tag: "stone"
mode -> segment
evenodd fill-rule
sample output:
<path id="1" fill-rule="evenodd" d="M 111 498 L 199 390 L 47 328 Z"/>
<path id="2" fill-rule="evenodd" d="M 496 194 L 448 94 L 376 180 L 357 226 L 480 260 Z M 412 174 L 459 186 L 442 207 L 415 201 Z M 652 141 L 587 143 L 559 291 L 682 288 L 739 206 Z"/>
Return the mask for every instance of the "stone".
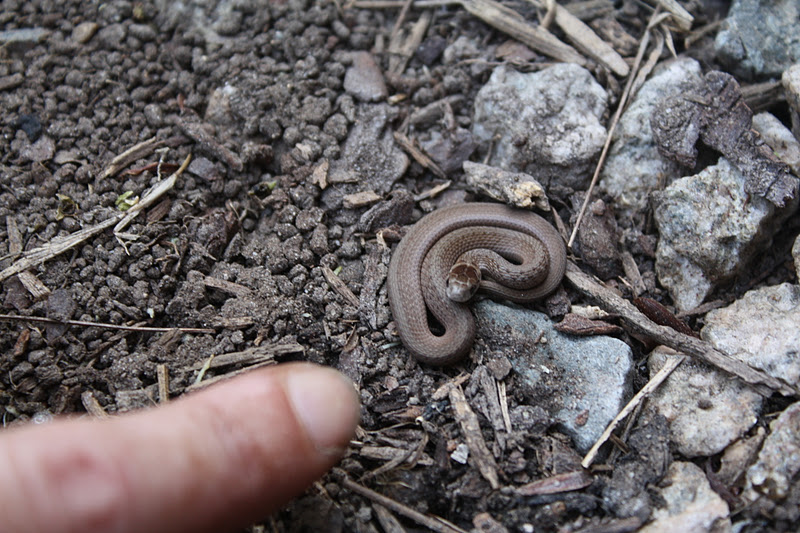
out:
<path id="1" fill-rule="evenodd" d="M 758 253 L 768 248 L 774 233 L 781 227 L 781 223 L 795 210 L 796 201 L 779 208 L 764 198 L 748 195 L 745 191 L 745 177 L 724 158 L 720 158 L 717 164 L 706 168 L 698 174 L 677 180 L 663 191 L 654 195 L 655 206 L 654 213 L 660 236 L 656 253 L 656 272 L 660 281 L 669 291 L 677 307 L 685 311 L 700 305 L 717 285 L 734 277 Z"/>
<path id="2" fill-rule="evenodd" d="M 565 194 L 573 189 L 585 188 L 588 184 L 593 166 L 605 140 L 604 114 L 607 110 L 607 94 L 586 69 L 574 64 L 559 64 L 538 72 L 524 74 L 504 66 L 495 69 L 486 85 L 481 88 L 476 98 L 473 125 L 473 133 L 485 150 L 490 144 L 493 148 L 487 164 L 510 171 L 527 173 L 547 188 L 560 187 Z"/>
<path id="3" fill-rule="evenodd" d="M 688 458 L 714 455 L 745 434 L 756 422 L 763 398 L 744 383 L 703 363 L 687 359 L 671 374 L 652 396 L 645 409 L 645 416 L 656 414 L 664 416 L 668 420 L 671 440 L 678 452 Z M 649 354 L 648 365 L 651 377 L 663 367 L 667 357 L 674 357 L 675 352 L 659 347 Z"/>
<path id="4" fill-rule="evenodd" d="M 642 85 L 635 97 L 621 117 L 613 135 L 613 141 L 598 184 L 600 189 L 614 199 L 614 207 L 622 219 L 646 208 L 651 192 L 682 176 L 680 165 L 660 156 L 653 137 L 650 121 L 654 108 L 662 99 L 681 93 L 699 82 L 702 74 L 700 65 L 695 59 L 681 58 L 666 63 L 655 70 L 652 77 Z"/>
<path id="5" fill-rule="evenodd" d="M 797 483 L 798 472 L 800 472 L 800 402 L 791 405 L 770 423 L 770 433 L 765 440 L 756 463 L 747 471 L 744 495 L 745 499 L 752 502 L 763 496 L 773 500 L 782 500 L 786 497 L 792 485 Z"/>
<path id="6" fill-rule="evenodd" d="M 352 95 L 360 101 L 368 102 L 372 102 L 384 100 L 388 95 L 388 90 L 381 70 L 372 55 L 366 52 L 357 52 L 353 54 L 353 64 L 347 69 L 343 83 L 345 91 Z"/>
<path id="7" fill-rule="evenodd" d="M 670 533 L 678 531 L 697 533 L 709 532 L 720 533 L 731 530 L 728 505 L 711 487 L 703 471 L 696 464 L 676 461 L 671 464 L 664 479 L 658 486 L 651 489 L 660 497 L 662 505 L 653 509 L 652 522 L 639 529 L 639 533 Z"/>
<path id="8" fill-rule="evenodd" d="M 715 47 L 718 59 L 733 73 L 748 79 L 755 79 L 767 77 L 779 77 L 786 68 L 800 60 L 800 4 L 795 0 L 734 0 L 723 25 L 715 40 Z"/>
<path id="9" fill-rule="evenodd" d="M 576 337 L 560 333 L 554 329 L 554 322 L 542 313 L 514 306 L 503 305 L 487 299 L 474 304 L 480 350 L 491 357 L 493 353 L 507 357 L 518 377 L 517 385 L 530 404 L 544 408 L 565 433 L 570 436 L 580 451 L 586 452 L 599 437 L 630 396 L 633 359 L 630 347 L 618 339 L 603 336 L 589 337 Z"/>
<path id="10" fill-rule="evenodd" d="M 727 307 L 711 311 L 705 316 L 706 324 L 701 333 L 702 338 L 719 350 L 795 387 L 800 385 L 800 359 L 797 354 L 800 343 L 800 286 L 787 283 L 749 291 L 742 297 Z"/>

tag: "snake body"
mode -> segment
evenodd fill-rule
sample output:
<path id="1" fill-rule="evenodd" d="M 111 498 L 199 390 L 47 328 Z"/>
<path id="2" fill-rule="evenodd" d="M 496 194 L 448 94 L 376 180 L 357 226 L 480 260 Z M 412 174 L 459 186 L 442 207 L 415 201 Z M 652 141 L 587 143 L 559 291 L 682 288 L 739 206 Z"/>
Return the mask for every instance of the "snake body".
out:
<path id="1" fill-rule="evenodd" d="M 451 300 L 447 295 L 447 275 L 455 263 L 477 262 L 476 267 L 492 279 L 480 281 L 480 288 L 491 295 L 519 302 L 528 302 L 547 295 L 559 285 L 565 272 L 566 254 L 564 243 L 556 230 L 538 215 L 499 204 L 481 203 L 468 203 L 443 208 L 426 215 L 410 229 L 394 251 L 390 264 L 387 281 L 389 303 L 402 343 L 419 362 L 440 365 L 453 363 L 465 355 L 473 344 L 475 333 L 475 320 L 466 304 Z M 428 309 L 444 330 L 440 336 L 432 332 L 427 316 Z"/>

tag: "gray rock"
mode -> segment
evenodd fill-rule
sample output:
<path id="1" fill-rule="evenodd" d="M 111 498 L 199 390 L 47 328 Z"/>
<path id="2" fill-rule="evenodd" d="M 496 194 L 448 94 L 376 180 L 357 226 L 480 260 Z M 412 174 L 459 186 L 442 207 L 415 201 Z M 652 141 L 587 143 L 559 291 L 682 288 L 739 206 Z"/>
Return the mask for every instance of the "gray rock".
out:
<path id="1" fill-rule="evenodd" d="M 71 35 L 72 40 L 80 44 L 86 44 L 94 35 L 100 26 L 95 21 L 85 21 L 75 26 Z"/>
<path id="2" fill-rule="evenodd" d="M 785 283 L 780 285 L 751 290 L 728 307 L 709 312 L 706 316 L 706 324 L 701 333 L 703 338 L 725 353 L 793 386 L 800 384 L 800 359 L 797 354 L 800 341 L 800 286 Z"/>
<path id="3" fill-rule="evenodd" d="M 781 81 L 788 104 L 789 104 L 792 123 L 792 130 L 796 138 L 800 138 L 800 63 L 796 63 L 783 72 Z"/>
<path id="4" fill-rule="evenodd" d="M 534 207 L 543 211 L 550 211 L 550 205 L 543 187 L 529 175 L 521 172 L 511 172 L 479 163 L 464 161 L 463 166 L 466 183 L 470 189 L 499 202 L 527 209 Z"/>
<path id="5" fill-rule="evenodd" d="M 723 157 L 716 165 L 708 167 L 698 174 L 677 180 L 663 191 L 654 195 L 656 205 L 654 213 L 660 235 L 656 257 L 656 271 L 660 281 L 669 291 L 677 307 L 683 311 L 700 305 L 716 285 L 735 276 L 755 254 L 767 248 L 773 235 L 781 226 L 781 222 L 793 212 L 796 202 L 779 209 L 763 198 L 749 195 L 745 192 L 745 177 Z"/>
<path id="6" fill-rule="evenodd" d="M 687 57 L 664 63 L 640 89 L 631 103 L 621 117 L 613 136 L 613 142 L 599 182 L 600 189 L 615 199 L 614 208 L 623 217 L 644 209 L 647 205 L 649 194 L 663 185 L 668 185 L 681 175 L 679 165 L 660 156 L 653 138 L 650 121 L 655 106 L 663 99 L 685 91 L 701 79 L 701 68 L 696 60 Z"/>
<path id="7" fill-rule="evenodd" d="M 35 142 L 26 146 L 20 150 L 20 159 L 24 162 L 35 162 L 35 163 L 47 161 L 53 158 L 56 149 L 55 142 L 50 137 L 43 135 Z"/>
<path id="8" fill-rule="evenodd" d="M 705 364 L 687 359 L 674 371 L 652 396 L 646 407 L 646 417 L 655 412 L 669 420 L 670 437 L 677 450 L 686 457 L 708 456 L 716 454 L 748 431 L 757 421 L 757 415 L 762 403 L 762 397 L 742 382 Z M 673 352 L 663 348 L 657 348 L 649 356 L 648 364 L 651 376 L 658 372 Z"/>
<path id="9" fill-rule="evenodd" d="M 777 117 L 767 112 L 763 112 L 753 116 L 752 126 L 754 130 L 758 131 L 768 146 L 772 147 L 773 152 L 780 160 L 788 165 L 794 175 L 800 177 L 800 144 L 794 136 L 791 131 L 784 126 Z"/>
<path id="10" fill-rule="evenodd" d="M 718 33 L 715 42 L 716 53 L 721 62 L 726 65 L 731 72 L 749 79 L 780 76 L 785 68 L 800 60 L 800 4 L 795 0 L 735 0 L 732 4 L 722 30 Z"/>
<path id="11" fill-rule="evenodd" d="M 495 69 L 488 83 L 483 86 L 476 97 L 473 130 L 476 139 L 486 147 L 491 144 L 495 147 L 487 164 L 508 170 L 528 173 L 547 188 L 558 186 L 568 189 L 583 188 L 588 184 L 592 166 L 604 143 L 606 131 L 602 120 L 607 108 L 607 94 L 586 69 L 573 64 L 559 64 L 536 73 L 523 74 L 506 67 Z"/>
<path id="12" fill-rule="evenodd" d="M 782 412 L 779 417 L 770 423 L 770 434 L 765 440 L 757 461 L 747 472 L 745 490 L 743 494 L 744 498 L 751 502 L 756 501 L 759 497 L 764 496 L 772 500 L 781 500 L 786 497 L 792 485 L 797 482 L 797 476 L 800 471 L 800 403 L 794 403 Z"/>
<path id="13" fill-rule="evenodd" d="M 630 396 L 631 386 L 632 354 L 628 345 L 615 338 L 599 336 L 595 337 L 574 337 L 557 332 L 551 319 L 542 313 L 485 300 L 473 306 L 477 324 L 477 337 L 488 352 L 499 352 L 509 359 L 520 380 L 518 384 L 531 404 L 543 407 L 572 439 L 579 450 L 587 451 Z"/>
<path id="14" fill-rule="evenodd" d="M 22 47 L 31 46 L 44 40 L 51 32 L 43 28 L 20 28 L 10 30 L 0 31 L 0 42 L 3 46 Z"/>
<path id="15" fill-rule="evenodd" d="M 651 488 L 660 498 L 662 506 L 655 508 L 652 514 L 653 521 L 640 529 L 638 533 L 671 533 L 680 531 L 684 532 L 701 533 L 707 532 L 722 533 L 731 530 L 728 505 L 711 487 L 703 471 L 696 464 L 676 461 L 671 464 L 663 481 L 656 487 Z"/>
<path id="16" fill-rule="evenodd" d="M 346 71 L 343 84 L 345 91 L 361 101 L 370 102 L 379 101 L 385 99 L 388 95 L 388 90 L 381 70 L 372 55 L 366 52 L 357 52 L 352 55 L 353 63 Z"/>

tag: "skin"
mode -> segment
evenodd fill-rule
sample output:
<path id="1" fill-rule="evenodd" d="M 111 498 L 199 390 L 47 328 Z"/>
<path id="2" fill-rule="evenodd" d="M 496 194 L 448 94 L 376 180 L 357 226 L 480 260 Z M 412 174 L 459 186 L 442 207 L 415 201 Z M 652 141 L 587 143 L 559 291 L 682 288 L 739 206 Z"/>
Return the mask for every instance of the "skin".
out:
<path id="1" fill-rule="evenodd" d="M 343 454 L 359 420 L 359 404 L 353 384 L 334 370 L 307 364 L 287 364 L 251 372 L 157 408 L 103 420 L 85 418 L 63 419 L 39 426 L 21 426 L 0 432 L 0 531 L 65 533 L 93 531 L 128 532 L 209 532 L 234 531 L 264 518 L 301 492 L 333 466 Z"/>
<path id="2" fill-rule="evenodd" d="M 540 285 L 528 290 L 529 300 L 518 291 L 515 301 L 528 301 L 546 296 L 560 284 L 566 268 L 566 248 L 558 232 L 542 218 L 528 211 L 517 210 L 500 204 L 480 203 L 469 203 L 442 208 L 427 215 L 411 228 L 394 251 L 388 272 L 387 285 L 390 306 L 401 340 L 411 354 L 420 362 L 437 365 L 451 364 L 462 358 L 472 346 L 475 333 L 474 319 L 467 307 L 446 297 L 445 278 L 454 261 L 470 248 L 478 247 L 491 249 L 504 247 L 504 234 L 499 229 L 523 233 L 540 241 L 548 255 L 547 268 Z M 436 244 L 450 233 L 463 228 L 479 228 L 480 238 L 468 231 L 445 247 Z M 427 310 L 431 310 L 445 331 L 442 335 L 436 335 L 431 331 L 427 318 Z M 432 282 L 423 281 L 434 266 L 437 272 L 431 274 Z M 541 265 L 540 261 L 533 258 L 526 261 L 533 265 Z M 541 273 L 535 272 L 533 278 L 539 279 Z M 496 279 L 501 285 L 504 280 Z"/>

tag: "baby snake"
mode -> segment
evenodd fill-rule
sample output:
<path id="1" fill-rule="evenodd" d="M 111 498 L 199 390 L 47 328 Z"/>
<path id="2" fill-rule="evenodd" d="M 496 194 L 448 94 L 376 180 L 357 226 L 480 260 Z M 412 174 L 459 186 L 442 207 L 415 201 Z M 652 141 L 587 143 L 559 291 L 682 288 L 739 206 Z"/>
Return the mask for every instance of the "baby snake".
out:
<path id="1" fill-rule="evenodd" d="M 410 229 L 394 251 L 389 267 L 387 286 L 390 306 L 401 340 L 411 354 L 421 362 L 439 365 L 451 364 L 465 355 L 474 343 L 475 321 L 467 306 L 448 297 L 448 283 L 454 283 L 458 274 L 474 276 L 476 269 L 492 279 L 480 281 L 480 288 L 491 295 L 519 302 L 528 302 L 547 295 L 560 284 L 566 268 L 566 251 L 563 241 L 555 228 L 538 215 L 499 204 L 483 203 L 468 203 L 443 208 L 426 215 Z M 440 336 L 432 332 L 427 316 L 428 309 L 444 330 Z M 455 271 L 448 282 L 448 274 L 455 263 Z"/>

